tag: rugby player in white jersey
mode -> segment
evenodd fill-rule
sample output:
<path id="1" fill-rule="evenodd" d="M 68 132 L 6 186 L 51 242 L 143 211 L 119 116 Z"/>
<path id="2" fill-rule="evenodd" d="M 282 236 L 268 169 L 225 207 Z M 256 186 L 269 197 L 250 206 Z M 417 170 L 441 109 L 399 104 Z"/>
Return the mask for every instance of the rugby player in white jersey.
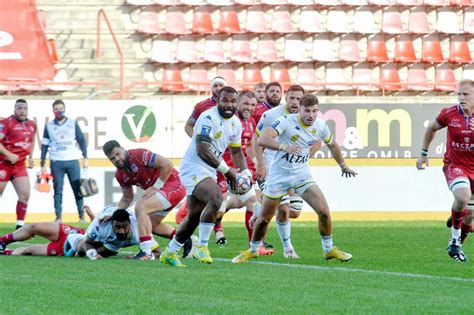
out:
<path id="1" fill-rule="evenodd" d="M 349 261 L 352 257 L 351 253 L 346 253 L 338 249 L 333 245 L 332 234 L 332 223 L 329 209 L 324 195 L 312 177 L 308 163 L 311 147 L 319 138 L 325 142 L 341 169 L 343 176 L 350 177 L 358 175 L 346 165 L 339 146 L 333 138 L 332 134 L 325 122 L 317 117 L 319 109 L 317 97 L 311 94 L 307 94 L 301 99 L 299 113 L 282 116 L 273 122 L 272 126 L 266 128 L 259 140 L 259 145 L 272 150 L 278 151 L 275 155 L 267 177 L 263 200 L 262 211 L 254 226 L 254 231 L 249 249 L 242 252 L 232 260 L 233 264 L 246 262 L 258 256 L 258 249 L 262 239 L 265 235 L 269 224 L 274 215 L 282 197 L 287 193 L 288 189 L 293 188 L 311 206 L 318 216 L 319 220 L 319 232 L 321 237 L 323 252 L 323 256 L 326 260 L 335 259 L 342 261 Z"/>
<path id="2" fill-rule="evenodd" d="M 209 253 L 208 244 L 209 238 L 215 224 L 217 214 L 223 202 L 223 197 L 220 189 L 216 182 L 216 171 L 223 173 L 227 179 L 231 188 L 236 188 L 236 171 L 228 166 L 222 158 L 225 150 L 228 146 L 235 166 L 240 169 L 242 174 L 251 178 L 241 147 L 241 139 L 242 127 L 238 118 L 234 115 L 237 105 L 238 93 L 234 88 L 227 86 L 219 90 L 216 106 L 202 113 L 196 121 L 192 140 L 183 158 L 180 168 L 180 178 L 187 191 L 188 214 L 178 227 L 177 232 L 164 252 L 160 255 L 160 262 L 178 267 L 183 267 L 176 254 L 193 232 L 199 225 L 199 241 L 193 253 L 194 258 L 201 262 L 211 264 L 213 260 Z"/>
<path id="3" fill-rule="evenodd" d="M 299 195 L 295 193 L 293 189 L 290 189 L 287 195 L 283 197 L 278 208 L 276 220 L 277 231 L 283 246 L 283 255 L 285 258 L 300 259 L 294 248 L 291 241 L 291 227 L 290 218 L 298 218 L 303 206 L 303 201 Z M 256 144 L 264 129 L 272 124 L 277 118 L 286 114 L 297 113 L 300 106 L 300 101 L 304 94 L 304 89 L 299 84 L 290 86 L 285 99 L 286 103 L 273 108 L 265 112 L 262 116 L 256 130 L 253 141 Z M 261 147 L 263 146 L 253 145 L 256 152 L 257 170 L 257 178 L 261 189 L 264 190 L 265 179 L 268 169 L 273 161 L 275 151 Z M 319 148 L 322 141 L 318 141 L 312 146 L 310 156 L 312 156 Z"/>

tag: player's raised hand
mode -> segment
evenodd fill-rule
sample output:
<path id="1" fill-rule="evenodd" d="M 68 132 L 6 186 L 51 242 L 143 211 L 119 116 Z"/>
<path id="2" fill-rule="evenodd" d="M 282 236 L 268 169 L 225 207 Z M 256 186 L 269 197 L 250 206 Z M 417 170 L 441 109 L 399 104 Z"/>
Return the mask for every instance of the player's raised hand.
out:
<path id="1" fill-rule="evenodd" d="M 346 166 L 342 168 L 341 169 L 342 173 L 341 176 L 350 177 L 354 177 L 359 174 L 357 173 L 348 167 Z"/>
<path id="2" fill-rule="evenodd" d="M 429 166 L 429 161 L 427 156 L 421 156 L 417 159 L 416 166 L 418 170 L 422 170 L 426 168 L 425 167 L 424 165 Z"/>

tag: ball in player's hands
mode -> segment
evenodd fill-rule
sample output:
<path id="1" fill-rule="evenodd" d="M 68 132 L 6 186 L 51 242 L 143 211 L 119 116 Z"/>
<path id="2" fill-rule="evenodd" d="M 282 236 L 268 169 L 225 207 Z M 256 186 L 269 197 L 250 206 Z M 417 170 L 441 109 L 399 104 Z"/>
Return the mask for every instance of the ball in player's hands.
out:
<path id="1" fill-rule="evenodd" d="M 229 185 L 228 183 L 228 187 L 231 192 L 235 194 L 242 194 L 246 192 L 250 189 L 251 183 L 248 177 L 238 174 L 236 178 L 237 186 L 235 190 L 231 189 L 230 183 Z"/>

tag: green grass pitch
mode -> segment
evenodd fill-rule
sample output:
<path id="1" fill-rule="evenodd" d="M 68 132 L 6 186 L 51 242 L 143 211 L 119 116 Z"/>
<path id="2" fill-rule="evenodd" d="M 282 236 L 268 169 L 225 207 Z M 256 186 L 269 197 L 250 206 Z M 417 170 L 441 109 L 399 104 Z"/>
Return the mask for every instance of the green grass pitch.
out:
<path id="1" fill-rule="evenodd" d="M 294 222 L 291 237 L 301 260 L 283 259 L 281 246 L 273 224 L 266 239 L 276 246 L 276 254 L 272 257 L 260 257 L 249 264 L 233 265 L 229 260 L 246 247 L 246 232 L 243 224 L 225 222 L 224 227 L 229 243 L 224 246 L 210 245 L 211 254 L 217 260 L 211 265 L 203 265 L 191 259 L 183 260 L 187 267 L 178 269 L 162 265 L 158 261 L 144 262 L 125 260 L 120 257 L 91 262 L 86 258 L 44 257 L 22 257 L 0 256 L 0 285 L 1 299 L 0 314 L 87 314 L 91 313 L 164 314 L 298 314 L 365 313 L 381 314 L 390 313 L 413 314 L 426 313 L 474 314 L 474 238 L 472 234 L 464 246 L 465 254 L 473 259 L 467 263 L 457 263 L 449 258 L 446 252 L 449 231 L 441 221 L 406 222 L 396 221 L 362 222 L 339 221 L 334 223 L 334 238 L 336 246 L 353 254 L 352 262 L 325 261 L 322 257 L 320 242 L 315 222 Z M 13 225 L 0 225 L 0 233 L 9 232 Z M 166 246 L 169 240 L 159 239 L 161 245 Z M 37 236 L 29 244 L 43 241 Z M 127 248 L 125 253 L 134 252 L 137 248 Z"/>

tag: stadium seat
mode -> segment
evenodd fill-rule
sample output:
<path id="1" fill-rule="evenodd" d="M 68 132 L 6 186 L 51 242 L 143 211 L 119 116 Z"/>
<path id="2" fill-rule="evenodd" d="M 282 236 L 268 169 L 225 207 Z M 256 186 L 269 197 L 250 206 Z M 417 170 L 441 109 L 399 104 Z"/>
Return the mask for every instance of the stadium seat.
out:
<path id="1" fill-rule="evenodd" d="M 325 35 L 324 35 L 320 37 L 316 37 L 313 41 L 312 56 L 312 60 L 326 62 L 334 61 L 338 60 L 334 57 L 332 45 L 332 41 Z"/>
<path id="2" fill-rule="evenodd" d="M 441 45 L 441 44 L 437 35 L 429 35 L 423 40 L 422 55 L 421 61 L 425 62 L 438 63 L 442 62 L 445 60 L 443 56 Z"/>
<path id="3" fill-rule="evenodd" d="M 407 75 L 406 89 L 409 90 L 419 91 L 423 91 L 432 90 L 433 88 L 428 84 L 428 80 L 426 74 L 425 67 L 421 64 L 414 64 L 408 68 Z"/>
<path id="4" fill-rule="evenodd" d="M 413 42 L 410 36 L 402 35 L 396 39 L 394 53 L 394 61 L 397 62 L 416 62 L 417 60 L 414 47 Z"/>
<path id="5" fill-rule="evenodd" d="M 193 13 L 192 30 L 193 33 L 204 34 L 211 34 L 215 33 L 212 22 L 211 15 L 209 11 L 204 10 L 202 11 L 196 11 Z"/>
<path id="6" fill-rule="evenodd" d="M 396 0 L 396 4 L 398 5 L 405 6 L 414 6 L 421 5 L 423 4 L 423 0 Z"/>
<path id="7" fill-rule="evenodd" d="M 449 61 L 455 63 L 467 63 L 471 62 L 471 57 L 469 47 L 467 42 L 465 38 L 461 36 L 451 37 L 450 48 Z"/>
<path id="8" fill-rule="evenodd" d="M 383 13 L 382 22 L 382 31 L 383 33 L 392 34 L 399 34 L 404 33 L 400 12 L 396 11 L 387 11 Z"/>
<path id="9" fill-rule="evenodd" d="M 275 81 L 280 83 L 283 89 L 283 90 L 287 90 L 291 84 L 292 80 L 290 78 L 289 72 L 287 67 L 286 64 L 282 63 L 278 63 L 273 65 L 270 67 L 270 81 Z"/>
<path id="10" fill-rule="evenodd" d="M 252 65 L 248 65 L 244 68 L 243 79 L 243 88 L 246 89 L 252 89 L 256 86 L 255 85 L 259 83 L 264 82 L 260 70 L 260 66 L 255 64 L 250 64 Z"/>
<path id="11" fill-rule="evenodd" d="M 471 10 L 465 10 L 464 19 L 464 26 L 463 28 L 465 33 L 474 34 L 474 9 L 469 9 Z"/>
<path id="12" fill-rule="evenodd" d="M 270 32 L 267 27 L 266 19 L 265 18 L 266 14 L 263 10 L 259 8 L 253 7 L 247 11 L 246 24 L 246 29 L 248 32 L 255 33 L 268 33 Z"/>
<path id="13" fill-rule="evenodd" d="M 336 6 L 340 5 L 340 0 L 316 0 L 314 1 L 316 5 L 331 6 Z"/>
<path id="14" fill-rule="evenodd" d="M 229 6 L 234 4 L 234 1 L 232 0 L 207 0 L 207 4 L 217 6 Z"/>
<path id="15" fill-rule="evenodd" d="M 303 9 L 300 14 L 300 21 L 299 30 L 300 32 L 313 33 L 319 33 L 323 31 L 321 27 L 321 24 L 320 15 L 318 11 L 312 8 L 308 8 L 310 9 Z"/>
<path id="16" fill-rule="evenodd" d="M 217 63 L 225 63 L 229 61 L 225 56 L 224 54 L 224 50 L 223 43 L 220 37 L 221 36 L 210 36 L 206 39 L 205 43 L 203 56 L 203 60 L 208 62 Z"/>
<path id="17" fill-rule="evenodd" d="M 400 78 L 396 66 L 392 64 L 383 64 L 380 69 L 380 73 L 379 86 L 381 90 L 397 91 L 401 90 Z"/>
<path id="18" fill-rule="evenodd" d="M 144 34 L 158 34 L 162 32 L 160 28 L 158 17 L 158 13 L 154 12 L 142 11 L 139 16 L 138 25 L 138 32 Z"/>
<path id="19" fill-rule="evenodd" d="M 161 90 L 164 92 L 180 92 L 185 90 L 182 79 L 181 72 L 179 67 L 175 65 L 172 65 L 165 67 L 162 72 L 163 73 L 163 77 L 161 81 Z"/>
<path id="20" fill-rule="evenodd" d="M 306 53 L 305 44 L 303 40 L 300 36 L 296 34 L 292 34 L 287 37 L 285 41 L 284 60 L 298 62 L 303 62 L 311 60 L 307 56 L 306 58 Z"/>
<path id="21" fill-rule="evenodd" d="M 263 5 L 283 5 L 287 4 L 287 0 L 260 0 L 260 3 Z"/>
<path id="22" fill-rule="evenodd" d="M 205 0 L 180 0 L 182 5 L 191 6 L 199 6 L 207 4 Z"/>
<path id="23" fill-rule="evenodd" d="M 446 91 L 456 91 L 457 84 L 456 81 L 454 71 L 448 66 L 450 65 L 441 65 L 436 69 L 435 76 L 435 90 Z"/>
<path id="24" fill-rule="evenodd" d="M 181 62 L 190 63 L 198 63 L 203 61 L 198 57 L 198 54 L 196 46 L 196 42 L 194 40 L 192 36 L 184 36 L 179 39 L 176 57 L 177 61 Z"/>
<path id="25" fill-rule="evenodd" d="M 429 6 L 448 6 L 450 4 L 449 0 L 425 0 L 423 1 L 424 5 Z"/>
<path id="26" fill-rule="evenodd" d="M 276 33 L 291 33 L 293 32 L 293 28 L 291 19 L 291 15 L 287 7 L 281 7 L 273 11 L 272 18 L 272 23 L 271 30 Z"/>
<path id="27" fill-rule="evenodd" d="M 266 36 L 262 36 L 258 42 L 257 49 L 257 61 L 266 62 L 277 62 L 281 61 L 281 59 L 278 55 L 278 54 L 275 42 L 272 37 Z"/>
<path id="28" fill-rule="evenodd" d="M 172 6 L 181 4 L 180 0 L 153 0 L 154 4 L 162 6 Z"/>
<path id="29" fill-rule="evenodd" d="M 386 6 L 395 5 L 396 0 L 369 0 L 369 4 L 371 5 L 382 6 Z"/>
<path id="30" fill-rule="evenodd" d="M 219 25 L 218 29 L 220 33 L 240 33 L 242 32 L 240 26 L 238 15 L 236 11 L 232 9 L 229 10 L 221 9 L 220 16 Z"/>
<path id="31" fill-rule="evenodd" d="M 377 33 L 377 29 L 373 12 L 368 10 L 359 10 L 354 13 L 354 32 L 359 33 L 366 34 Z"/>
<path id="32" fill-rule="evenodd" d="M 163 37 L 155 38 L 152 42 L 152 48 L 151 61 L 159 63 L 175 63 L 176 61 L 173 57 L 173 55 L 172 42 Z"/>
<path id="33" fill-rule="evenodd" d="M 450 2 L 452 6 L 473 6 L 474 4 L 474 2 L 471 0 L 451 0 Z"/>
<path id="34" fill-rule="evenodd" d="M 318 89 L 318 86 L 314 84 L 319 80 L 317 80 L 316 73 L 314 67 L 312 63 L 299 63 L 298 66 L 296 77 L 296 82 L 300 85 L 306 90 L 312 91 Z"/>
<path id="35" fill-rule="evenodd" d="M 227 64 L 223 64 L 218 66 L 217 71 L 217 75 L 222 77 L 226 80 L 228 85 L 233 87 L 238 88 L 238 83 L 236 79 L 235 72 L 236 72 L 232 65 Z"/>
<path id="36" fill-rule="evenodd" d="M 348 26 L 348 19 L 347 14 L 345 11 L 341 10 L 332 10 L 328 12 L 327 17 L 327 30 L 328 32 L 339 33 L 348 33 L 349 31 L 347 24 Z"/>
<path id="37" fill-rule="evenodd" d="M 184 13 L 180 11 L 169 11 L 166 13 L 165 26 L 165 33 L 167 33 L 177 35 L 184 35 L 192 33 L 186 27 L 185 21 L 184 18 Z"/>
<path id="38" fill-rule="evenodd" d="M 383 37 L 379 35 L 376 35 L 368 40 L 367 47 L 367 55 L 366 60 L 370 62 L 388 62 L 389 60 L 385 41 Z"/>
<path id="39" fill-rule="evenodd" d="M 378 88 L 374 83 L 374 81 L 372 75 L 372 70 L 365 64 L 360 64 L 353 67 L 353 73 L 352 78 L 353 88 L 358 90 L 367 91 L 374 91 L 378 90 Z"/>
<path id="40" fill-rule="evenodd" d="M 430 29 L 428 19 L 427 13 L 424 11 L 418 10 L 410 11 L 408 25 L 408 30 L 410 33 L 419 34 L 425 34 L 430 33 Z"/>
<path id="41" fill-rule="evenodd" d="M 298 6 L 313 5 L 314 3 L 314 1 L 312 0 L 288 0 L 288 4 Z"/>
<path id="42" fill-rule="evenodd" d="M 441 33 L 451 34 L 455 34 L 459 33 L 457 16 L 456 12 L 452 11 L 449 11 L 441 10 L 437 12 L 437 31 Z"/>
<path id="43" fill-rule="evenodd" d="M 341 4 L 349 6 L 361 6 L 366 5 L 368 4 L 368 0 L 342 0 L 342 2 Z"/>
<path id="44" fill-rule="evenodd" d="M 259 4 L 259 0 L 234 0 L 235 5 L 236 4 L 245 5 L 257 5 Z"/>
<path id="45" fill-rule="evenodd" d="M 343 61 L 352 62 L 357 62 L 361 61 L 360 53 L 359 50 L 358 43 L 354 36 L 350 35 L 348 35 L 340 40 L 339 49 L 339 60 Z"/>
<path id="46" fill-rule="evenodd" d="M 346 79 L 345 72 L 343 68 L 336 64 L 330 64 L 326 66 L 325 75 L 325 88 L 329 90 L 334 90 L 339 91 L 352 89 L 349 83 Z"/>
<path id="47" fill-rule="evenodd" d="M 189 77 L 186 84 L 188 89 L 192 91 L 206 91 L 206 90 L 209 86 L 209 81 L 207 67 L 203 65 L 193 65 L 189 71 Z"/>
<path id="48" fill-rule="evenodd" d="M 462 79 L 468 79 L 474 81 L 474 64 L 467 64 L 469 65 L 465 65 L 463 69 L 463 74 Z"/>
<path id="49" fill-rule="evenodd" d="M 233 38 L 230 59 L 235 62 L 246 63 L 250 63 L 255 61 L 255 60 L 252 56 L 252 52 L 250 43 L 248 39 L 247 35 L 242 35 L 240 36 L 236 36 Z"/>

